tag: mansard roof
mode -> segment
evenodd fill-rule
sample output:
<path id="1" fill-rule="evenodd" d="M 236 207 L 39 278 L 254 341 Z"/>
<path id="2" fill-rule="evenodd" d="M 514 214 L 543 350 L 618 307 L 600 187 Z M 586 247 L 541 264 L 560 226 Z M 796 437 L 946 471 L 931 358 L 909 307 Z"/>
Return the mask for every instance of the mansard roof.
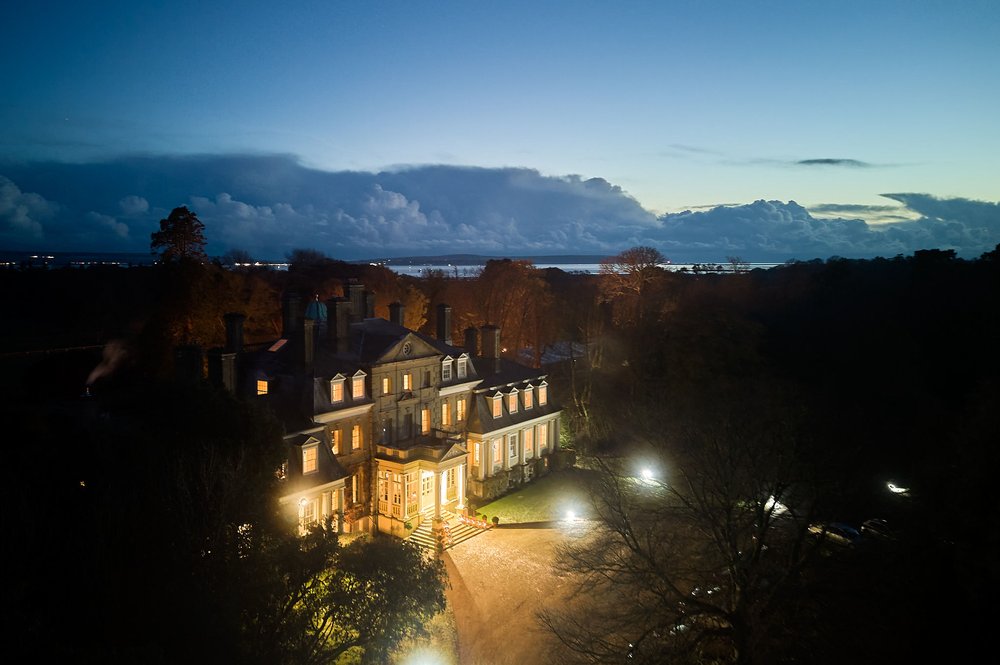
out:
<path id="1" fill-rule="evenodd" d="M 502 358 L 498 360 L 482 357 L 474 357 L 473 362 L 477 375 L 483 380 L 478 388 L 489 388 L 505 386 L 526 381 L 540 380 L 547 376 L 547 372 L 541 369 L 533 368 Z"/>
<path id="2" fill-rule="evenodd" d="M 281 489 L 282 495 L 289 495 L 347 478 L 348 474 L 337 460 L 331 449 L 328 430 L 324 427 L 318 427 L 286 436 L 284 440 L 288 449 L 286 478 Z M 317 471 L 306 475 L 302 474 L 302 447 L 317 443 Z"/>

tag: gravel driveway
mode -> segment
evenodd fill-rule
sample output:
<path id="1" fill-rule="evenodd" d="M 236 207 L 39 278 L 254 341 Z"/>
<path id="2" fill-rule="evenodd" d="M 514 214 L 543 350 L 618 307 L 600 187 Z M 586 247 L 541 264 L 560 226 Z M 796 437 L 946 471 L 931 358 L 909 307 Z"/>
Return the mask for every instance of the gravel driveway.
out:
<path id="1" fill-rule="evenodd" d="M 589 529 L 586 522 L 578 522 L 573 525 L 538 528 L 524 527 L 494 529 L 450 549 L 444 555 L 451 587 L 447 593 L 458 635 L 460 665 L 529 665 L 550 663 L 547 651 L 554 643 L 554 638 L 542 628 L 535 617 L 539 609 L 559 607 L 574 588 L 570 578 L 558 576 L 550 565 L 557 545 L 585 535 Z"/>

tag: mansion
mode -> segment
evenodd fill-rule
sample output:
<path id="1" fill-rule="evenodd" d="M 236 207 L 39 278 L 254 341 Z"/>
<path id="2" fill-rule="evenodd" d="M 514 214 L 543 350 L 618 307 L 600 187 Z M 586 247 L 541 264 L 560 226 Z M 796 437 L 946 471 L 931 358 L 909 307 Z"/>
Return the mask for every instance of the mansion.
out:
<path id="1" fill-rule="evenodd" d="M 466 329 L 460 346 L 452 340 L 451 308 L 442 304 L 436 308 L 436 337 L 404 328 L 404 307 L 397 302 L 390 305 L 390 320 L 373 317 L 373 297 L 357 283 L 345 283 L 343 298 L 303 301 L 297 293 L 286 293 L 282 300 L 283 328 L 281 338 L 258 348 L 243 348 L 242 314 L 226 315 L 226 347 L 209 353 L 209 376 L 219 386 L 266 401 L 284 424 L 287 459 L 279 473 L 283 487 L 280 500 L 286 514 L 303 529 L 329 517 L 340 532 L 380 531 L 403 537 L 425 520 L 467 511 L 467 500 L 487 500 L 549 471 L 559 445 L 560 410 L 551 397 L 546 373 L 501 358 L 500 328 L 490 325 Z"/>

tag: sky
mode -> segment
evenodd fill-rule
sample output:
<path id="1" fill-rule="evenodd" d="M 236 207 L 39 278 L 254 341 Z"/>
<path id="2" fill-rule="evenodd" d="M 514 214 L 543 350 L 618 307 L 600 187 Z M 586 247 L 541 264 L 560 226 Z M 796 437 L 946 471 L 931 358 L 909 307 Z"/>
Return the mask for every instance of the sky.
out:
<path id="1" fill-rule="evenodd" d="M 718 261 L 731 254 L 764 260 L 889 255 L 940 246 L 974 257 L 1000 242 L 1000 1 L 890 1 L 402 2 L 348 2 L 33 2 L 6 9 L 0 55 L 0 249 L 145 251 L 158 221 L 177 205 L 187 205 L 205 221 L 210 250 L 243 249 L 264 257 L 307 246 L 344 258 L 425 253 L 606 253 L 650 243 L 672 256 Z"/>

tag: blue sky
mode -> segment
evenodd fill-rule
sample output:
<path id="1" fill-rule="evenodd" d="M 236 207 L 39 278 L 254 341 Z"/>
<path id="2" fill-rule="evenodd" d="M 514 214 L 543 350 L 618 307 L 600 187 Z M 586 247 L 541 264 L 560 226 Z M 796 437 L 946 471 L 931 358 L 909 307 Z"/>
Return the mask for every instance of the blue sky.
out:
<path id="1" fill-rule="evenodd" d="M 66 184 L 41 165 L 68 161 L 80 169 L 134 157 L 173 159 L 189 155 L 292 156 L 303 172 L 390 172 L 431 165 L 530 169 L 542 180 L 574 175 L 605 180 L 654 216 L 764 201 L 800 203 L 812 218 L 862 219 L 872 226 L 925 219 L 924 212 L 885 194 L 925 195 L 944 201 L 995 203 L 1000 196 L 1000 3 L 904 1 L 689 2 L 316 2 L 286 7 L 274 2 L 24 3 L 5 12 L 5 38 L 0 44 L 0 69 L 6 90 L 0 101 L 0 198 L 0 245 L 83 242 L 57 230 L 74 216 L 79 226 L 102 218 L 108 242 L 144 244 L 150 220 L 123 215 L 121 202 L 131 195 L 147 201 L 147 218 L 163 208 L 237 193 L 192 185 L 173 205 L 154 184 L 133 178 L 115 199 L 67 202 Z M 322 211 L 329 225 L 339 211 L 356 219 L 377 183 L 367 180 Z M 454 204 L 452 215 L 408 191 L 396 191 L 427 215 L 439 213 L 446 228 L 487 223 Z M 302 199 L 300 184 L 265 201 L 247 187 L 238 196 L 255 207 L 318 205 Z M 580 223 L 599 234 L 599 224 L 615 225 L 614 217 L 588 218 L 582 210 Z M 977 237 L 1000 243 L 1000 220 L 992 220 Z M 633 238 L 618 233 L 603 246 Z M 524 248 L 535 240 L 521 228 Z M 383 238 L 384 251 L 397 251 Z"/>

